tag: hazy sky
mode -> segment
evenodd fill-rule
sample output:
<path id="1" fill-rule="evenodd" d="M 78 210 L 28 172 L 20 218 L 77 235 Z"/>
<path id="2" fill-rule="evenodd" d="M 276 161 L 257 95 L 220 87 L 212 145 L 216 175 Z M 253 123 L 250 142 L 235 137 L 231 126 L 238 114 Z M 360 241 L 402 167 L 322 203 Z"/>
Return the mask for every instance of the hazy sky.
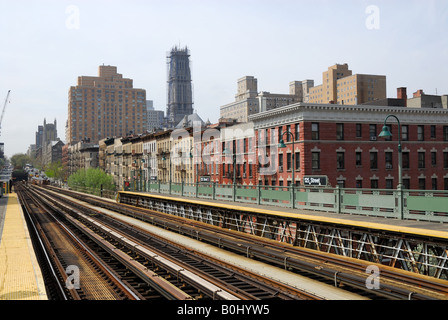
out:
<path id="1" fill-rule="evenodd" d="M 156 109 L 166 110 L 166 54 L 175 45 L 188 46 L 191 54 L 195 109 L 204 120 L 217 121 L 220 106 L 234 101 L 237 79 L 248 74 L 258 78 L 258 90 L 276 93 L 288 93 L 289 82 L 295 80 L 314 79 L 316 85 L 322 84 L 322 72 L 335 63 L 347 63 L 354 73 L 387 75 L 388 97 L 396 97 L 396 87 L 408 87 L 408 97 L 419 88 L 430 94 L 448 94 L 448 0 L 368 0 L 337 0 L 319 1 L 283 0 L 279 1 L 255 0 L 138 1 L 92 0 L 86 1 L 0 0 L 0 96 L 1 108 L 9 88 L 12 92 L 1 126 L 0 141 L 5 143 L 5 154 L 9 157 L 17 153 L 25 153 L 29 145 L 35 143 L 35 133 L 44 120 L 58 122 L 58 135 L 65 143 L 65 125 L 67 118 L 69 86 L 76 85 L 79 75 L 96 76 L 100 64 L 117 66 L 120 74 L 134 80 L 134 87 L 146 89 L 148 100 L 153 100 Z"/>

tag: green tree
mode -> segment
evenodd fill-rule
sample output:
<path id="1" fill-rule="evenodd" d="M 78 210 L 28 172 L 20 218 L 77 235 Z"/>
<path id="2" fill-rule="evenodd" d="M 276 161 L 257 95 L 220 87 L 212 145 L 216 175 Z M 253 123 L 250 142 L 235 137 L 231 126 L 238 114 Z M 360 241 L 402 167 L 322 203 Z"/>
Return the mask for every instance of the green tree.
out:
<path id="1" fill-rule="evenodd" d="M 69 177 L 67 182 L 70 188 L 83 187 L 96 189 L 100 189 L 102 185 L 104 190 L 114 190 L 115 186 L 113 182 L 113 177 L 107 174 L 99 168 L 91 168 L 87 169 L 80 169 Z"/>
<path id="2" fill-rule="evenodd" d="M 48 165 L 46 170 L 45 171 L 45 175 L 46 173 L 47 177 L 56 179 L 57 180 L 62 180 L 64 176 L 64 169 L 62 165 L 61 161 L 57 161 L 59 162 L 54 162 Z"/>
<path id="3" fill-rule="evenodd" d="M 25 154 L 16 154 L 11 157 L 10 161 L 12 164 L 14 168 L 18 168 L 20 169 L 24 167 L 25 167 L 26 164 L 31 162 L 31 161 L 30 157 Z"/>

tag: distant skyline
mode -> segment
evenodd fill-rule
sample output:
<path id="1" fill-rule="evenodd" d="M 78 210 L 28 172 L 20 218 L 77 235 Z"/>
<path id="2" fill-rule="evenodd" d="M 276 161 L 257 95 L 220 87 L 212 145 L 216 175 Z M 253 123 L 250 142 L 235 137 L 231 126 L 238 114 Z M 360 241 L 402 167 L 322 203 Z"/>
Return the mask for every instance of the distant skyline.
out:
<path id="1" fill-rule="evenodd" d="M 101 64 L 117 66 L 119 73 L 134 80 L 134 87 L 146 90 L 148 100 L 153 100 L 155 109 L 166 111 L 167 95 L 167 72 L 166 57 L 173 45 L 188 46 L 191 56 L 194 108 L 204 121 L 216 122 L 219 117 L 219 107 L 233 101 L 237 90 L 237 78 L 249 75 L 258 78 L 258 90 L 276 93 L 288 93 L 290 81 L 312 79 L 316 85 L 322 84 L 322 72 L 335 63 L 347 63 L 353 73 L 386 75 L 388 97 L 396 97 L 397 87 L 407 87 L 408 97 L 420 88 L 428 94 L 448 94 L 448 36 L 448 0 L 368 0 L 317 0 L 313 1 L 291 0 L 226 0 L 167 0 L 163 1 L 141 0 L 120 1 L 116 0 L 69 1 L 61 0 L 0 0 L 1 17 L 0 22 L 0 99 L 2 108 L 7 91 L 12 90 L 1 126 L 0 142 L 5 143 L 5 155 L 9 157 L 17 153 L 25 153 L 30 145 L 35 143 L 35 133 L 45 118 L 51 122 L 57 119 L 59 137 L 65 142 L 65 127 L 68 109 L 68 89 L 77 83 L 77 76 L 96 76 Z"/>

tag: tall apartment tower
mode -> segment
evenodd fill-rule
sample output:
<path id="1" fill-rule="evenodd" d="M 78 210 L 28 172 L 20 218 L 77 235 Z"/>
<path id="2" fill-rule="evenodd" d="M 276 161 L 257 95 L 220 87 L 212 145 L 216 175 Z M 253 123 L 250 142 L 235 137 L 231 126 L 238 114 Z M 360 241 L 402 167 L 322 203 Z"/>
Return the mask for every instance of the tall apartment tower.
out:
<path id="1" fill-rule="evenodd" d="M 386 76 L 382 75 L 358 74 L 353 74 L 347 64 L 337 64 L 329 67 L 327 71 L 323 72 L 322 81 L 322 85 L 314 86 L 309 89 L 309 97 L 308 102 L 313 103 L 320 103 L 327 104 L 329 103 L 345 105 L 357 105 L 387 98 L 386 97 Z"/>
<path id="2" fill-rule="evenodd" d="M 125 136 L 131 133 L 138 134 L 146 132 L 146 123 L 147 119 L 146 108 L 146 91 L 143 89 L 133 88 L 133 79 L 125 78 L 117 72 L 117 67 L 103 65 L 99 67 L 99 76 L 82 76 L 78 77 L 78 84 L 69 88 L 69 96 L 68 117 L 66 133 L 66 143 L 71 145 L 82 140 L 90 140 L 91 143 L 98 143 L 98 141 L 107 137 L 118 137 Z"/>
<path id="3" fill-rule="evenodd" d="M 193 114 L 193 102 L 192 83 L 189 58 L 190 54 L 188 48 L 186 47 L 182 49 L 174 46 L 167 57 L 168 75 L 168 86 L 167 109 L 166 115 L 168 120 L 168 125 L 172 127 L 176 126 L 184 117 Z"/>

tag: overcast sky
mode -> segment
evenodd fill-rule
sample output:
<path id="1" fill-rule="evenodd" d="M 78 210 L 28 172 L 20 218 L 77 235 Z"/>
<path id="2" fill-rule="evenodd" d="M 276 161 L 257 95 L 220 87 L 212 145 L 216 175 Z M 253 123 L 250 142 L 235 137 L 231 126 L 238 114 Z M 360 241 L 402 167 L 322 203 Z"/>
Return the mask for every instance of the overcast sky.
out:
<path id="1" fill-rule="evenodd" d="M 8 89 L 12 92 L 1 126 L 0 141 L 5 143 L 5 154 L 9 157 L 17 153 L 25 153 L 30 145 L 35 143 L 35 133 L 45 118 L 51 122 L 57 119 L 59 136 L 65 143 L 65 125 L 67 118 L 69 86 L 76 85 L 78 75 L 97 76 L 99 64 L 114 65 L 123 76 L 134 80 L 134 87 L 146 89 L 147 100 L 154 100 L 154 108 L 166 111 L 166 54 L 175 45 L 188 46 L 190 50 L 194 93 L 194 108 L 204 120 L 218 121 L 220 106 L 234 101 L 237 79 L 248 74 L 258 79 L 258 90 L 276 93 L 288 93 L 289 82 L 295 80 L 314 79 L 316 85 L 322 84 L 322 72 L 335 63 L 347 63 L 354 73 L 387 75 L 387 97 L 396 97 L 396 87 L 407 87 L 409 97 L 419 88 L 430 94 L 448 94 L 448 0 L 368 0 L 306 0 L 242 0 L 150 1 L 86 0 L 82 1 L 48 0 L 0 0 L 0 100 L 2 108 Z"/>

